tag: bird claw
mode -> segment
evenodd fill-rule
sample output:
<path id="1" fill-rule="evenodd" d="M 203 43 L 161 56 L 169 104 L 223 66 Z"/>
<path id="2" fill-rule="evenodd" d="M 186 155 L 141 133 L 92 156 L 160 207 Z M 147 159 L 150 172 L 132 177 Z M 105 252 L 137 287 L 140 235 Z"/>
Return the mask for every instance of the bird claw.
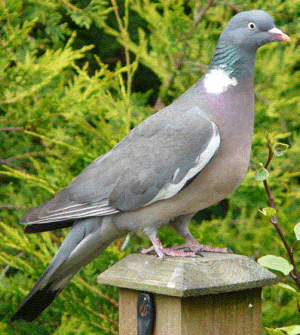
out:
<path id="1" fill-rule="evenodd" d="M 173 249 L 173 247 L 169 248 L 157 248 L 157 249 L 153 246 L 152 246 L 148 248 L 141 248 L 139 249 L 142 254 L 148 254 L 154 251 L 160 259 L 165 258 L 165 256 L 178 257 L 191 257 L 202 256 L 200 253 L 192 251 L 183 250 L 177 249 Z"/>
<path id="2" fill-rule="evenodd" d="M 164 247 L 163 248 L 162 244 L 157 235 L 150 237 L 153 244 L 150 248 L 141 248 L 140 251 L 143 254 L 148 254 L 154 251 L 161 260 L 166 256 L 177 257 L 194 257 L 199 256 L 203 257 L 202 252 L 207 252 L 228 253 L 232 253 L 232 249 L 215 247 L 199 244 L 190 233 L 184 235 L 185 240 L 186 238 L 186 243 L 179 245 Z"/>
<path id="3" fill-rule="evenodd" d="M 204 257 L 202 253 L 203 252 L 226 253 L 233 253 L 232 249 L 226 248 L 222 248 L 203 245 L 197 243 L 197 245 L 194 244 L 189 246 L 185 244 L 181 245 L 169 246 L 164 248 L 162 247 L 156 248 L 152 246 L 148 248 L 139 248 L 139 251 L 143 254 L 149 254 L 153 252 L 157 254 L 158 257 L 162 259 L 166 256 L 177 257 L 195 257 L 197 256 Z"/>
<path id="4" fill-rule="evenodd" d="M 195 255 L 199 256 L 204 257 L 203 254 L 202 255 L 200 251 L 196 251 L 198 252 L 195 252 Z"/>

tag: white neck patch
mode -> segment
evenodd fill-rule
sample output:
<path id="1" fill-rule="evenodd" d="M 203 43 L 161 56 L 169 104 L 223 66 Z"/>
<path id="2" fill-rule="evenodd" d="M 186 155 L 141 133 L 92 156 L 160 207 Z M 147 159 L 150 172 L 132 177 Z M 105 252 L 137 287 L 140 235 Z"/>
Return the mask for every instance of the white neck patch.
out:
<path id="1" fill-rule="evenodd" d="M 207 73 L 207 74 L 204 79 L 204 87 L 208 93 L 218 94 L 221 93 L 226 92 L 229 87 L 232 86 L 236 86 L 238 83 L 236 78 L 234 77 L 230 78 L 226 72 L 221 68 L 216 68 L 218 69 L 213 69 Z"/>

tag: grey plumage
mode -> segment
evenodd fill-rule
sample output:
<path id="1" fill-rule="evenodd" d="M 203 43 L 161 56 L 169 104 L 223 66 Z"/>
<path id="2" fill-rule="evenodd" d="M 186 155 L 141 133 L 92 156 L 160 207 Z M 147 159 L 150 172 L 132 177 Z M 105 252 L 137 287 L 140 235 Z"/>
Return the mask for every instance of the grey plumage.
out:
<path id="1" fill-rule="evenodd" d="M 248 11 L 236 15 L 228 24 L 221 35 L 209 69 L 199 81 L 168 107 L 148 118 L 135 128 L 118 144 L 109 152 L 99 157 L 78 175 L 67 187 L 56 194 L 55 198 L 30 211 L 20 222 L 26 224 L 25 233 L 31 233 L 72 226 L 71 230 L 52 262 L 11 320 L 24 319 L 31 322 L 43 311 L 67 284 L 79 269 L 97 256 L 115 239 L 133 230 L 143 230 L 152 241 L 153 247 L 159 256 L 167 255 L 190 256 L 195 252 L 208 250 L 225 252 L 225 249 L 200 245 L 189 232 L 188 222 L 196 212 L 221 200 L 231 193 L 241 182 L 248 168 L 252 140 L 254 103 L 253 94 L 253 70 L 256 51 L 259 46 L 276 41 L 289 42 L 289 37 L 275 27 L 273 20 L 265 11 Z M 185 239 L 192 252 L 163 248 L 157 236 L 157 228 L 170 222 Z"/>
<path id="2" fill-rule="evenodd" d="M 146 205 L 156 197 L 162 189 L 171 183 L 177 184 L 182 182 L 191 169 L 195 167 L 195 174 L 208 162 L 215 152 L 218 146 L 218 130 L 213 123 L 202 116 L 200 108 L 193 108 L 183 112 L 170 121 L 170 113 L 157 113 L 143 122 L 108 153 L 98 158 L 83 171 L 64 189 L 56 194 L 54 199 L 32 210 L 20 222 L 24 224 L 32 224 L 74 219 L 90 216 L 112 214 L 121 211 L 133 210 Z M 163 199 L 175 195 L 177 191 L 169 192 L 168 196 L 161 195 L 157 198 Z M 201 166 L 197 169 L 197 160 L 201 161 Z M 172 180 L 176 169 L 180 170 Z M 216 137 L 216 142 L 210 141 Z M 182 127 L 183 122 L 186 126 Z"/>

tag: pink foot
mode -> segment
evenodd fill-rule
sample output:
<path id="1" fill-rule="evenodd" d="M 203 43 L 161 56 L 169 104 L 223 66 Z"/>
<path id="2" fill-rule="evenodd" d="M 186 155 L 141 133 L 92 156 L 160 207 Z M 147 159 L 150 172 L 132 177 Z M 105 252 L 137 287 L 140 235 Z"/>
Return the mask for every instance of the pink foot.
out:
<path id="1" fill-rule="evenodd" d="M 194 252 L 207 252 L 226 253 L 232 253 L 231 249 L 225 248 L 214 247 L 206 245 L 203 245 L 197 242 L 192 244 L 191 243 L 187 243 L 179 245 L 172 246 L 171 248 L 175 250 L 181 249 L 185 249 L 186 248 Z"/>
<path id="2" fill-rule="evenodd" d="M 185 233 L 184 237 L 187 243 L 180 245 L 172 247 L 178 249 L 183 248 L 187 248 L 195 252 L 207 252 L 226 253 L 232 253 L 232 250 L 227 248 L 211 247 L 213 246 L 204 245 L 197 242 L 193 236 L 190 233 L 186 234 Z"/>
<path id="3" fill-rule="evenodd" d="M 213 247 L 205 245 L 199 244 L 190 233 L 182 234 L 187 242 L 181 245 L 173 246 L 169 248 L 164 248 L 161 243 L 161 242 L 155 232 L 149 236 L 152 242 L 153 246 L 146 248 L 141 249 L 141 253 L 146 254 L 154 250 L 159 258 L 164 258 L 165 256 L 180 257 L 191 257 L 202 256 L 200 252 L 211 252 L 226 253 L 233 252 L 227 248 L 223 248 Z M 182 249 L 189 249 L 187 251 Z"/>
<path id="4" fill-rule="evenodd" d="M 191 251 L 187 251 L 174 248 L 165 248 L 161 246 L 156 248 L 153 246 L 152 246 L 148 248 L 142 248 L 141 251 L 142 254 L 146 254 L 152 252 L 150 251 L 154 251 L 156 252 L 158 257 L 160 258 L 164 258 L 165 256 L 180 257 L 196 257 L 198 254 L 195 252 Z"/>

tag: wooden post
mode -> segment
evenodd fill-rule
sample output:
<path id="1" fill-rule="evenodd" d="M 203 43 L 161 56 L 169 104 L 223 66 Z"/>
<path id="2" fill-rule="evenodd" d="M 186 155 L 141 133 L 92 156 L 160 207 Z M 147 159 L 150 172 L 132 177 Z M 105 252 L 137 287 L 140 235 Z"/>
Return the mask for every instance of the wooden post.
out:
<path id="1" fill-rule="evenodd" d="M 131 254 L 98 276 L 98 283 L 107 284 L 119 287 L 120 304 L 119 311 L 119 335 L 137 335 L 137 299 L 139 292 L 152 292 L 154 296 L 156 312 L 154 335 L 212 335 L 227 335 L 231 334 L 246 335 L 261 335 L 261 293 L 262 287 L 277 283 L 278 279 L 275 275 L 259 265 L 254 261 L 244 256 L 229 254 L 203 253 L 204 257 L 175 258 L 167 257 L 162 260 L 152 255 Z"/>

